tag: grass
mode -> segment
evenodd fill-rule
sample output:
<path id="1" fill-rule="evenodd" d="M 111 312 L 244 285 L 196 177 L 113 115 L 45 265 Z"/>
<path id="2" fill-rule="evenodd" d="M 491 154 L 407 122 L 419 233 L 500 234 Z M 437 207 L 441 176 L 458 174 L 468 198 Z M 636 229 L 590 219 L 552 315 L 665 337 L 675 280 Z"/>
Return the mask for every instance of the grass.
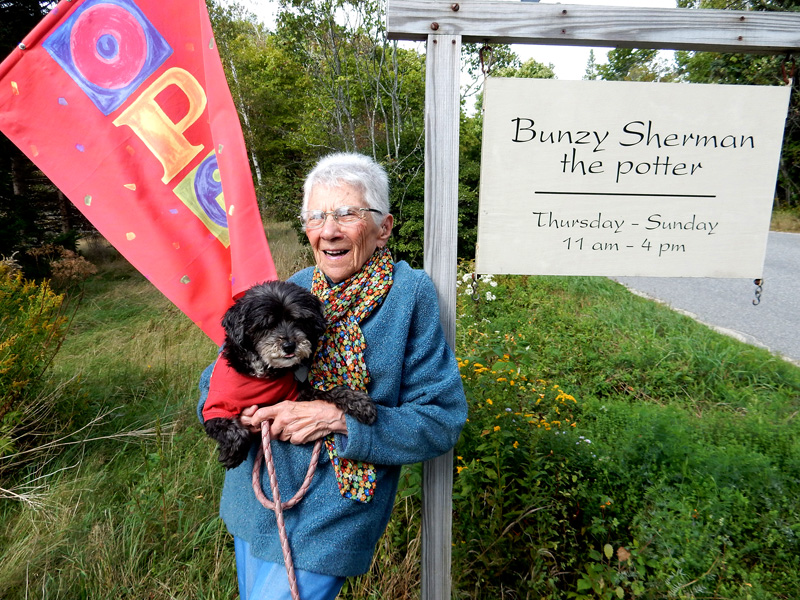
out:
<path id="1" fill-rule="evenodd" d="M 493 516 L 500 506 L 510 516 L 493 527 L 485 515 L 473 522 L 462 508 L 456 511 L 457 560 L 462 563 L 460 588 L 471 590 L 469 598 L 525 597 L 542 598 L 797 598 L 800 594 L 800 570 L 795 559 L 800 551 L 800 369 L 762 350 L 739 343 L 659 305 L 633 295 L 604 278 L 501 277 L 491 289 L 485 281 L 477 303 L 463 292 L 459 295 L 458 344 L 472 416 L 456 452 L 461 457 L 454 491 L 467 504 L 476 492 L 483 494 L 486 513 Z M 515 565 L 520 539 L 527 539 L 529 553 Z M 554 383 L 561 401 L 543 409 Z M 514 516 L 534 508 L 540 510 L 517 523 Z M 493 483 L 513 472 L 515 482 Z M 504 301 L 485 301 L 485 290 Z"/>
<path id="2" fill-rule="evenodd" d="M 794 233 L 800 233 L 800 214 L 797 209 L 782 209 L 778 210 L 774 210 L 772 214 L 771 225 L 770 229 L 774 231 Z"/>
<path id="3" fill-rule="evenodd" d="M 55 364 L 55 377 L 78 379 L 69 402 L 81 412 L 74 419 L 79 423 L 104 415 L 99 423 L 66 440 L 51 459 L 52 474 L 46 481 L 46 496 L 41 511 L 8 503 L 2 505 L 0 597 L 101 597 L 160 598 L 187 597 L 230 598 L 234 585 L 231 562 L 225 560 L 227 539 L 215 517 L 221 476 L 193 413 L 198 370 L 213 360 L 216 347 L 144 279 L 126 266 L 114 265 L 87 284 L 85 298 Z M 209 569 L 200 572 L 184 566 L 202 558 Z M 133 430 L 145 432 L 137 437 L 124 434 Z"/>
<path id="4" fill-rule="evenodd" d="M 568 598 L 605 598 L 590 591 L 602 581 L 606 591 L 620 587 L 625 597 L 656 598 L 796 598 L 799 593 L 796 559 L 800 534 L 800 370 L 761 350 L 736 342 L 602 278 L 503 277 L 493 290 L 498 300 L 477 302 L 460 292 L 457 339 L 459 357 L 556 384 L 577 399 L 571 436 L 592 438 L 600 464 L 571 439 L 554 437 L 556 412 L 546 418 L 550 429 L 533 424 L 522 430 L 509 409 L 537 398 L 520 380 L 463 367 L 471 407 L 471 421 L 457 450 L 454 550 L 454 595 L 465 598 Z M 216 515 L 223 473 L 195 416 L 198 374 L 215 356 L 216 347 L 142 277 L 120 264 L 108 263 L 86 285 L 84 300 L 54 365 L 56 381 L 75 378 L 63 400 L 75 411 L 75 429 L 102 414 L 102 420 L 71 436 L 48 454 L 42 470 L 31 466 L 18 479 L 43 475 L 40 508 L 10 501 L 0 503 L 0 597 L 10 600 L 28 598 L 232 598 L 237 594 L 232 544 Z M 420 466 L 405 469 L 394 516 L 369 575 L 347 583 L 342 598 L 412 598 L 418 595 Z M 482 451 L 509 462 L 504 489 L 481 465 Z M 642 566 L 627 568 L 603 555 L 604 544 L 626 548 Z M 291 252 L 280 258 L 279 273 L 285 276 L 309 259 Z M 270 232 L 273 250 L 290 246 L 274 240 L 295 235 L 289 227 Z"/>
<path id="5" fill-rule="evenodd" d="M 217 347 L 159 292 L 100 239 L 83 241 L 82 251 L 99 265 L 99 273 L 85 284 L 83 301 L 54 365 L 54 383 L 72 381 L 63 403 L 70 408 L 76 432 L 40 456 L 47 478 L 34 466 L 18 475 L 16 483 L 26 490 L 26 482 L 35 482 L 36 504 L 2 502 L 0 511 L 0 598 L 230 598 L 235 595 L 236 580 L 231 541 L 217 515 L 223 472 L 195 414 L 198 373 L 216 357 Z M 277 223 L 267 227 L 279 276 L 285 277 L 308 264 L 310 256 L 289 224 Z"/>

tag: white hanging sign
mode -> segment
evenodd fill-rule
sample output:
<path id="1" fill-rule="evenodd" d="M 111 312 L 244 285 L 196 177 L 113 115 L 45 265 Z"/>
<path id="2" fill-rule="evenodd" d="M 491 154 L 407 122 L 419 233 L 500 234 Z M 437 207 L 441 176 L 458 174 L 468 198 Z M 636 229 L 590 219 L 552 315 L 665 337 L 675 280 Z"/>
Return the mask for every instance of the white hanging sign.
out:
<path id="1" fill-rule="evenodd" d="M 480 273 L 575 275 L 761 278 L 790 87 L 780 87 L 525 79 L 489 79 L 486 86 L 476 270 Z"/>

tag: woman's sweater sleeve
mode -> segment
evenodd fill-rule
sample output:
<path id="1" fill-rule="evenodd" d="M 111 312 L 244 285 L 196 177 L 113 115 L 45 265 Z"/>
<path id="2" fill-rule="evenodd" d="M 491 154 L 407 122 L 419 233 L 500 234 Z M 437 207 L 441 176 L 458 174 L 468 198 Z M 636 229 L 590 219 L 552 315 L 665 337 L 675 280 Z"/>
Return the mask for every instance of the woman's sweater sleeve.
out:
<path id="1" fill-rule="evenodd" d="M 460 375 L 454 354 L 446 342 L 440 321 L 437 295 L 432 281 L 424 274 L 416 279 L 406 336 L 398 335 L 396 339 L 386 340 L 386 351 L 394 350 L 397 344 L 404 344 L 402 366 L 399 376 L 399 394 L 398 405 L 393 407 L 378 404 L 378 416 L 375 424 L 368 426 L 347 415 L 348 435 L 342 441 L 340 455 L 345 458 L 387 465 L 409 464 L 434 458 L 450 450 L 457 441 L 467 416 L 467 406 Z"/>
<path id="2" fill-rule="evenodd" d="M 201 424 L 205 422 L 203 415 L 203 410 L 208 396 L 210 385 L 210 379 L 215 363 L 213 363 L 205 368 L 201 374 L 198 387 L 199 387 L 200 395 L 196 411 Z"/>

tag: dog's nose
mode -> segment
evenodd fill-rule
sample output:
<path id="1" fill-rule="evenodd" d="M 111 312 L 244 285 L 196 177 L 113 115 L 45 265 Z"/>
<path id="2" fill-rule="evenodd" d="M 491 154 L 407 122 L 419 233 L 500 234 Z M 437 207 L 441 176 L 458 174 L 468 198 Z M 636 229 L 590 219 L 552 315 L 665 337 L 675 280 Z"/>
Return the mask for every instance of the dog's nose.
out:
<path id="1" fill-rule="evenodd" d="M 296 343 L 292 341 L 284 341 L 281 345 L 282 350 L 287 354 L 291 354 L 295 351 L 296 345 Z"/>

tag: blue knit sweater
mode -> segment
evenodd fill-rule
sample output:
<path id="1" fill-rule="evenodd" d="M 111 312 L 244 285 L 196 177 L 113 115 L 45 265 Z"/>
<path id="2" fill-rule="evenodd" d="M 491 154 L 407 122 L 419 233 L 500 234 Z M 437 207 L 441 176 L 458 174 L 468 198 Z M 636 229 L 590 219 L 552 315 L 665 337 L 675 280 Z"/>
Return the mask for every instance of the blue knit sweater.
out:
<path id="1" fill-rule="evenodd" d="M 381 307 L 360 324 L 367 343 L 365 358 L 371 377 L 369 393 L 378 406 L 377 422 L 368 427 L 347 415 L 348 436 L 335 435 L 340 457 L 374 463 L 377 469 L 377 487 L 373 498 L 368 504 L 346 499 L 340 495 L 331 463 L 324 448 L 312 484 L 302 501 L 284 514 L 295 566 L 301 569 L 334 576 L 355 576 L 368 571 L 375 547 L 389 520 L 397 488 L 401 465 L 424 461 L 444 453 L 455 445 L 467 415 L 467 406 L 455 357 L 446 342 L 440 324 L 437 296 L 432 282 L 423 271 L 411 269 L 406 262 L 394 264 L 394 283 Z M 248 460 L 238 467 L 227 471 L 221 501 L 220 514 L 230 533 L 248 541 L 255 556 L 272 562 L 283 563 L 274 513 L 263 508 L 252 491 L 251 475 L 257 444 L 253 444 Z M 314 444 L 298 446 L 274 440 L 272 446 L 282 500 L 289 500 L 303 482 Z M 201 375 L 198 414 L 202 412 L 211 371 L 211 366 Z M 294 275 L 291 281 L 310 289 L 313 269 L 309 268 Z M 271 498 L 268 476 L 264 473 L 261 480 L 264 493 Z"/>

